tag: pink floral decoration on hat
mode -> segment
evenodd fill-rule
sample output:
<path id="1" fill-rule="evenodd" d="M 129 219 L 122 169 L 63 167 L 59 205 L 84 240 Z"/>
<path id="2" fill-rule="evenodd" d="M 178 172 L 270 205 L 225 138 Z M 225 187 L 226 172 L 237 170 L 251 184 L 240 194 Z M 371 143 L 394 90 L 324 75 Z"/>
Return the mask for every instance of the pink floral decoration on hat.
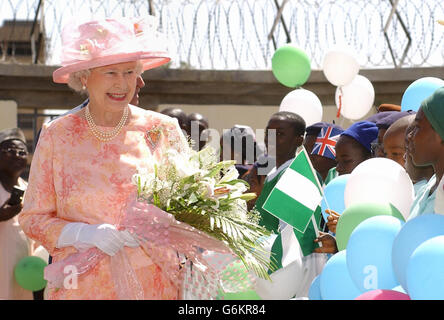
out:
<path id="1" fill-rule="evenodd" d="M 166 40 L 157 30 L 157 26 L 156 19 L 151 16 L 141 18 L 123 18 L 117 19 L 111 18 L 86 22 L 79 24 L 69 24 L 62 30 L 62 48 L 61 63 L 62 67 L 54 71 L 53 76 L 54 82 L 61 83 L 67 83 L 70 73 L 102 66 L 132 61 L 141 60 L 143 64 L 143 71 L 165 64 L 171 60 L 167 50 Z"/>

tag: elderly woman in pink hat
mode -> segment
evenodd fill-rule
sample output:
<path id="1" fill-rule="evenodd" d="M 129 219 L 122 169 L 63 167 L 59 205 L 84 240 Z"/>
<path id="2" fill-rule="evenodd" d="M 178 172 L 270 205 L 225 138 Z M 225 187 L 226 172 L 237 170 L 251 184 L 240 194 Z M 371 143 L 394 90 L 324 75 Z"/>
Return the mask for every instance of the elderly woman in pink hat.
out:
<path id="1" fill-rule="evenodd" d="M 88 93 L 89 103 L 85 108 L 44 125 L 31 166 L 28 188 L 25 195 L 23 209 L 19 217 L 20 224 L 26 235 L 42 244 L 50 253 L 55 263 L 81 250 L 92 248 L 98 248 L 107 255 L 91 270 L 77 279 L 75 286 L 49 289 L 46 295 L 48 299 L 118 299 L 110 268 L 110 258 L 123 249 L 142 287 L 144 299 L 179 299 L 179 288 L 169 281 L 162 271 L 141 248 L 136 240 L 128 232 L 117 230 L 124 209 L 136 189 L 132 182 L 132 176 L 141 168 L 155 165 L 170 147 L 182 151 L 189 147 L 176 120 L 162 114 L 141 109 L 129 103 L 135 94 L 137 77 L 144 71 L 166 64 L 170 59 L 162 45 L 162 39 L 156 31 L 152 19 L 148 18 L 136 21 L 132 19 L 103 19 L 65 28 L 62 35 L 63 42 L 62 67 L 53 72 L 53 80 L 58 83 L 66 83 L 75 90 Z M 162 134 L 153 140 L 150 132 L 159 132 L 159 128 Z"/>

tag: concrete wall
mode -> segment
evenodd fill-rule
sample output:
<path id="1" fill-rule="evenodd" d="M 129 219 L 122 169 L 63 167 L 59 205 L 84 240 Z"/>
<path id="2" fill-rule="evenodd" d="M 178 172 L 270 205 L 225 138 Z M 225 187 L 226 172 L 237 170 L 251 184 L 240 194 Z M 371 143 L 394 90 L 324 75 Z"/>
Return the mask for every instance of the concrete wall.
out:
<path id="1" fill-rule="evenodd" d="M 0 100 L 0 130 L 17 127 L 17 109 L 18 107 L 16 102 L 12 100 Z"/>
<path id="2" fill-rule="evenodd" d="M 280 85 L 270 71 L 248 71 L 184 70 L 159 68 L 143 73 L 146 85 L 141 91 L 141 106 L 147 109 L 160 110 L 168 106 L 182 107 L 186 112 L 199 112 L 208 117 L 211 127 L 221 132 L 237 124 L 249 125 L 254 129 L 264 128 L 270 116 L 278 110 L 278 106 L 285 95 L 293 89 Z M 0 64 L 0 100 L 15 100 L 20 111 L 24 108 L 51 109 L 71 109 L 85 99 L 63 84 L 55 84 L 52 80 L 52 73 L 57 67 L 53 66 L 8 64 Z M 415 80 L 425 77 L 435 77 L 442 78 L 444 67 L 429 67 L 425 68 L 408 68 L 360 70 L 359 74 L 368 78 L 373 84 L 375 91 L 374 108 L 384 103 L 400 104 L 404 91 Z M 317 95 L 324 107 L 323 121 L 333 121 L 347 129 L 352 121 L 336 117 L 335 96 L 335 87 L 327 81 L 322 71 L 314 69 L 304 87 Z M 368 115 L 375 113 L 375 108 Z"/>

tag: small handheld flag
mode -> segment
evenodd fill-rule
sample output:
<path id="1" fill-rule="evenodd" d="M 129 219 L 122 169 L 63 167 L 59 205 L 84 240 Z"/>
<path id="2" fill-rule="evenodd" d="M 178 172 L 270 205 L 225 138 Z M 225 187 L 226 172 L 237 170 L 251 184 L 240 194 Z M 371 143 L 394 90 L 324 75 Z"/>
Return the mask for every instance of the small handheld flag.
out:
<path id="1" fill-rule="evenodd" d="M 295 158 L 283 174 L 273 189 L 264 203 L 263 209 L 267 211 L 281 220 L 292 226 L 304 254 L 304 256 L 312 253 L 313 249 L 317 246 L 313 241 L 319 234 L 320 212 L 320 205 L 323 195 L 319 181 L 308 156 L 304 148 Z"/>

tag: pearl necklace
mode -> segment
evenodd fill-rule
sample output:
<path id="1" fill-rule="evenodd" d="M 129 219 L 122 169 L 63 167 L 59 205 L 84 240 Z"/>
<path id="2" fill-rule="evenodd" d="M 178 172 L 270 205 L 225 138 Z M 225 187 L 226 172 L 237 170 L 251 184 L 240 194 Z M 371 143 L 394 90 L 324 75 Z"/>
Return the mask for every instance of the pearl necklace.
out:
<path id="1" fill-rule="evenodd" d="M 103 142 L 105 142 L 109 141 L 113 139 L 119 134 L 126 122 L 128 118 L 129 110 L 128 106 L 125 107 L 121 120 L 119 122 L 116 127 L 115 127 L 110 131 L 102 132 L 94 122 L 89 109 L 89 104 L 88 104 L 85 109 L 85 117 L 87 121 L 89 127 L 94 136 L 99 140 Z"/>

